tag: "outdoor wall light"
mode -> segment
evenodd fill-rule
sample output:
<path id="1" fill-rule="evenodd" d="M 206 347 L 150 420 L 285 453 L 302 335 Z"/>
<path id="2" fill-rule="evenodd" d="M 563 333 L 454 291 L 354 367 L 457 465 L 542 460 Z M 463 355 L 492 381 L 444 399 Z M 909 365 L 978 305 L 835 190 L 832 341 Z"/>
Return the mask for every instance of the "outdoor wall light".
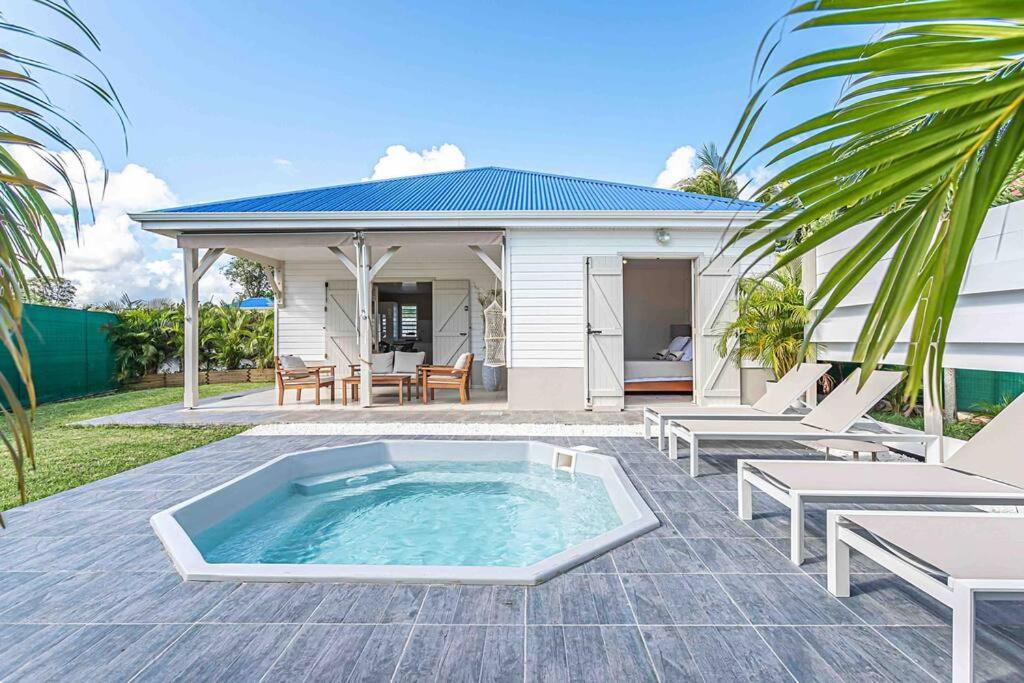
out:
<path id="1" fill-rule="evenodd" d="M 671 240 L 671 233 L 666 229 L 662 228 L 655 231 L 655 238 L 657 243 L 662 246 L 667 246 Z"/>

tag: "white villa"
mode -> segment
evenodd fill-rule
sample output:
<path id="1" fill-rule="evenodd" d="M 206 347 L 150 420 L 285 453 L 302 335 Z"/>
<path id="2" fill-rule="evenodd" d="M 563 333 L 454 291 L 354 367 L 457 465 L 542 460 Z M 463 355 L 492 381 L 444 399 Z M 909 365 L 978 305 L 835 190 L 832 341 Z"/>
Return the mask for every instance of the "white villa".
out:
<path id="1" fill-rule="evenodd" d="M 146 230 L 174 238 L 184 253 L 186 290 L 186 408 L 196 405 L 198 380 L 196 324 L 201 278 L 223 253 L 263 263 L 271 274 L 276 296 L 276 352 L 337 365 L 339 377 L 347 375 L 349 365 L 367 362 L 377 345 L 388 338 L 413 340 L 430 364 L 448 364 L 466 350 L 483 360 L 482 313 L 476 294 L 501 287 L 506 321 L 507 404 L 510 409 L 556 410 L 623 409 L 627 395 L 680 395 L 704 405 L 729 405 L 763 389 L 763 373 L 744 370 L 716 354 L 717 333 L 731 314 L 737 268 L 726 258 L 711 260 L 727 234 L 756 217 L 759 204 L 661 189 L 500 168 L 480 168 L 194 205 L 133 215 Z M 685 348 L 667 361 L 653 358 L 674 342 Z M 370 405 L 373 397 L 367 382 L 360 393 L 362 405 Z"/>

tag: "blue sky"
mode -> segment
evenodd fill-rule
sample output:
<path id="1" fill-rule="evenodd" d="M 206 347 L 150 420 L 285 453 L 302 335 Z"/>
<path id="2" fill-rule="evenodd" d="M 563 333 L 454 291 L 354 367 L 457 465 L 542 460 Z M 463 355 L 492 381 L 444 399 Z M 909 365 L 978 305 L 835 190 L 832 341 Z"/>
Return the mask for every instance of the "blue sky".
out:
<path id="1" fill-rule="evenodd" d="M 790 6 L 791 0 L 738 0 L 631 3 L 612 2 L 514 3 L 273 2 L 92 0 L 73 3 L 104 44 L 98 60 L 117 88 L 130 117 L 128 154 L 122 151 L 117 130 L 103 110 L 80 93 L 58 87 L 57 95 L 94 133 L 110 171 L 118 173 L 131 163 L 152 175 L 148 187 L 134 194 L 126 182 L 122 192 L 142 200 L 188 203 L 355 181 L 373 176 L 375 165 L 394 144 L 416 153 L 446 144 L 456 146 L 467 167 L 497 165 L 653 185 L 671 153 L 682 146 L 727 141 L 746 99 L 754 51 L 764 31 Z M 762 136 L 827 106 L 835 91 L 819 89 L 777 101 L 763 120 Z M 136 227 L 126 226 L 146 262 L 164 260 L 166 273 L 172 274 L 170 243 L 139 235 Z M 844 40 L 834 32 L 787 40 L 781 57 Z M 178 295 L 170 284 L 125 282 L 133 296 Z M 113 292 L 116 284 L 97 276 L 85 288 L 94 300 Z M 392 172 L 416 167 L 417 157 L 391 158 Z M 50 19 L 34 26 L 66 36 L 67 31 Z M 149 208 L 124 200 L 117 208 Z M 441 162 L 459 155 L 446 147 Z"/>

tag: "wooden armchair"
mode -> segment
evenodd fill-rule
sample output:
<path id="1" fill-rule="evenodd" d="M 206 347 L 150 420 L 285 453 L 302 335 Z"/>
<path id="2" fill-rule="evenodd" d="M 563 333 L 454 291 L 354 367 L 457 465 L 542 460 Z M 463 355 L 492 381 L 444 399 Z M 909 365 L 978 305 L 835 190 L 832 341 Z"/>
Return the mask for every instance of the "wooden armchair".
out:
<path id="1" fill-rule="evenodd" d="M 464 404 L 470 400 L 470 384 L 474 353 L 465 353 L 460 356 L 455 364 L 451 366 L 420 366 L 420 376 L 421 394 L 423 403 L 428 403 L 428 397 L 433 400 L 435 389 L 451 389 L 459 391 L 460 403 Z"/>
<path id="2" fill-rule="evenodd" d="M 277 405 L 283 405 L 284 394 L 286 389 L 296 389 L 296 401 L 301 401 L 302 388 L 311 388 L 314 392 L 314 401 L 316 405 L 320 405 L 320 389 L 325 386 L 330 387 L 330 398 L 333 403 L 335 399 L 335 369 L 333 365 L 317 364 L 307 364 L 300 358 L 296 356 L 274 356 L 274 362 L 276 383 L 278 391 L 277 396 Z"/>

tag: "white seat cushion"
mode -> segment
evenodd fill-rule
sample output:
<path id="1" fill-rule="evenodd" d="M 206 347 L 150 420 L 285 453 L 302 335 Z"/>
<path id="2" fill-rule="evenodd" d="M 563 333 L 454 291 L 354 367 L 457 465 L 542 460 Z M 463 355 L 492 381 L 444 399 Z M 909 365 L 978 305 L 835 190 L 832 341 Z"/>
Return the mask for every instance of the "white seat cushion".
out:
<path id="1" fill-rule="evenodd" d="M 415 374 L 418 366 L 422 364 L 425 358 L 425 352 L 406 352 L 394 351 L 393 374 Z"/>
<path id="2" fill-rule="evenodd" d="M 372 374 L 392 374 L 395 357 L 395 352 L 388 352 L 386 353 L 372 354 L 371 358 Z"/>

